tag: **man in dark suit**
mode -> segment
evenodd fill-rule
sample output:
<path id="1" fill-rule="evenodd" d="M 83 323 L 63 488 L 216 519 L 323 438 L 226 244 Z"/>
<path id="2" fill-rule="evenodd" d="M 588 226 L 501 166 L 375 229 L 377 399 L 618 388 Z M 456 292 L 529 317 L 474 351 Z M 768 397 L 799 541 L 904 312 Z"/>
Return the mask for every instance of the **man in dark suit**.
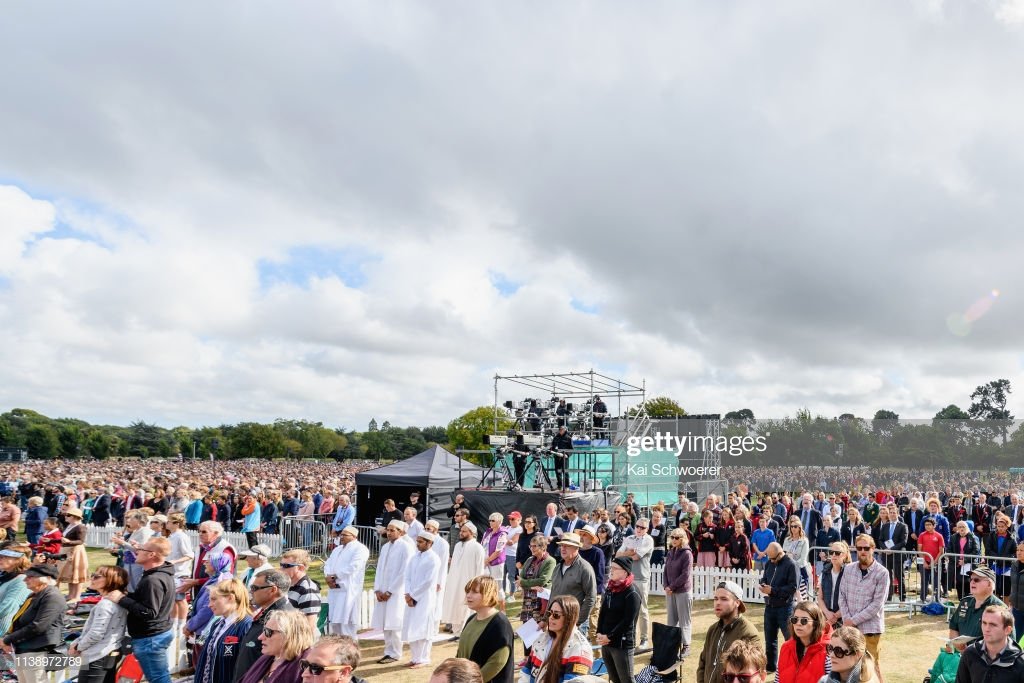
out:
<path id="1" fill-rule="evenodd" d="M 891 579 L 887 599 L 891 599 L 895 590 L 898 590 L 899 600 L 904 601 L 906 596 L 906 590 L 903 564 L 905 557 L 893 552 L 905 550 L 908 538 L 907 526 L 899 520 L 898 509 L 894 502 L 884 507 L 880 507 L 878 525 L 874 532 L 876 544 L 882 556 L 883 564 L 889 571 Z"/>
<path id="2" fill-rule="evenodd" d="M 821 529 L 823 525 L 821 514 L 814 508 L 812 495 L 809 493 L 804 493 L 801 499 L 801 507 L 793 514 L 799 517 L 806 537 L 812 542 L 817 538 L 818 533 Z M 813 557 L 807 558 L 813 560 Z"/>
<path id="3" fill-rule="evenodd" d="M 992 520 L 993 512 L 992 508 L 988 505 L 986 493 L 979 493 L 977 501 L 974 504 L 970 514 L 971 519 L 974 523 L 974 534 L 984 542 L 984 541 L 993 528 Z"/>
<path id="4" fill-rule="evenodd" d="M 903 514 L 903 522 L 907 527 L 909 536 L 907 541 L 906 550 L 917 550 L 917 537 L 923 530 L 923 519 L 925 515 L 923 511 L 919 509 L 919 505 L 917 497 L 910 500 L 909 507 Z"/>
<path id="5" fill-rule="evenodd" d="M 256 575 L 250 590 L 255 611 L 251 626 L 238 644 L 239 649 L 236 659 L 233 683 L 240 681 L 254 662 L 262 655 L 262 643 L 257 639 L 262 633 L 265 625 L 272 613 L 278 610 L 294 610 L 288 598 L 288 591 L 291 585 L 291 579 L 278 570 L 270 570 Z"/>
<path id="6" fill-rule="evenodd" d="M 565 533 L 574 532 L 584 527 L 584 523 L 578 516 L 578 511 L 576 507 L 571 505 L 565 509 L 566 519 L 561 527 Z"/>
<path id="7" fill-rule="evenodd" d="M 1021 504 L 1018 494 L 1011 492 L 1007 505 L 1004 506 L 1002 512 L 1010 518 L 1012 528 L 1015 532 L 1024 521 L 1024 504 Z"/>

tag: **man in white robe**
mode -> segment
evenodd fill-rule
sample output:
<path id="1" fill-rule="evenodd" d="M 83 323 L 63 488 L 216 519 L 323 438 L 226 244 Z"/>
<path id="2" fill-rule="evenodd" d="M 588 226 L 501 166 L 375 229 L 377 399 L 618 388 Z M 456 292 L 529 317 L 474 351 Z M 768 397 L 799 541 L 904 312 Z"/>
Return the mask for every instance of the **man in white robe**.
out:
<path id="1" fill-rule="evenodd" d="M 435 520 L 431 519 L 424 525 L 426 530 L 434 535 L 435 539 L 431 547 L 432 551 L 436 553 L 440 560 L 435 586 L 437 594 L 435 603 L 433 631 L 436 632 L 441 621 L 441 613 L 448 572 L 448 563 L 450 555 L 449 545 L 446 539 L 439 534 L 439 523 Z"/>
<path id="2" fill-rule="evenodd" d="M 329 634 L 348 636 L 356 640 L 359 627 L 360 601 L 364 583 L 365 568 L 369 557 L 369 549 L 358 541 L 358 528 L 349 525 L 340 532 L 340 544 L 332 552 L 324 566 L 324 575 L 328 584 Z"/>
<path id="3" fill-rule="evenodd" d="M 471 579 L 486 573 L 485 564 L 486 555 L 484 547 L 476 540 L 477 529 L 472 522 L 466 522 L 459 530 L 459 540 L 455 545 L 449 568 L 441 617 L 442 622 L 450 625 L 450 631 L 459 636 L 471 612 L 465 602 L 465 586 Z"/>
<path id="4" fill-rule="evenodd" d="M 393 519 L 388 525 L 386 531 L 388 542 L 383 545 L 380 551 L 374 580 L 375 602 L 371 625 L 373 629 L 380 629 L 384 635 L 384 656 L 376 663 L 387 664 L 396 662 L 402 657 L 402 641 L 401 637 L 406 605 L 404 598 L 406 569 L 416 548 L 405 537 L 406 523 Z"/>
<path id="5" fill-rule="evenodd" d="M 428 531 L 421 531 L 416 540 L 417 550 L 409 562 L 406 570 L 405 593 L 406 612 L 403 624 L 402 637 L 403 641 L 409 643 L 411 655 L 410 668 L 424 667 L 430 664 L 432 638 L 437 632 L 433 616 L 435 604 L 437 599 L 436 580 L 440 558 L 430 549 L 436 537 Z"/>

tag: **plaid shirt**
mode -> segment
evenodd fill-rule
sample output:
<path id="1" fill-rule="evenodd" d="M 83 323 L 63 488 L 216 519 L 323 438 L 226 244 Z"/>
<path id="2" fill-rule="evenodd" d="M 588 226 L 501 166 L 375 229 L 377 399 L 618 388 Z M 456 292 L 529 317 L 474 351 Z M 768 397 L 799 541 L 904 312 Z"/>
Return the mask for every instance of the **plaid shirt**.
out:
<path id="1" fill-rule="evenodd" d="M 875 560 L 866 571 L 861 569 L 859 563 L 855 562 L 844 569 L 842 581 L 840 585 L 839 606 L 844 625 L 853 625 L 866 635 L 885 633 L 884 616 L 884 603 L 886 599 L 890 577 L 889 572 L 879 561 Z"/>

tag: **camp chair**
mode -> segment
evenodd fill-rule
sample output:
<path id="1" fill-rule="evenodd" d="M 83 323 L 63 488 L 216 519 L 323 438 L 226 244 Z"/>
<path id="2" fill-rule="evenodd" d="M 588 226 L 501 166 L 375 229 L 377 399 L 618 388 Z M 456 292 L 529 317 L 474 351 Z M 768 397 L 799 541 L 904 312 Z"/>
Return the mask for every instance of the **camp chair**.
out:
<path id="1" fill-rule="evenodd" d="M 655 622 L 652 626 L 652 639 L 654 646 L 650 664 L 635 674 L 634 679 L 637 683 L 673 683 L 681 678 L 681 670 L 682 660 L 680 653 L 682 642 L 681 629 L 677 627 Z"/>

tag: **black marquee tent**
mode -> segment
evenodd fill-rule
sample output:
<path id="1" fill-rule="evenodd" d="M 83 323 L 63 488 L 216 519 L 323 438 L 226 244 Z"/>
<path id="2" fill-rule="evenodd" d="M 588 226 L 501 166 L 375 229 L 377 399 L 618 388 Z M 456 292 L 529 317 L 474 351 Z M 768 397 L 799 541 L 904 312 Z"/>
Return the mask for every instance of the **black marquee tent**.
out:
<path id="1" fill-rule="evenodd" d="M 420 491 L 421 503 L 425 498 L 429 503 L 429 508 L 435 517 L 442 519 L 451 504 L 453 492 L 458 489 L 478 486 L 483 478 L 486 470 L 449 452 L 440 446 L 435 445 L 416 455 L 390 465 L 356 473 L 357 498 L 355 502 L 357 509 L 357 524 L 365 526 L 373 525 L 383 509 L 383 501 L 390 498 L 400 505 L 409 501 L 409 492 Z"/>

